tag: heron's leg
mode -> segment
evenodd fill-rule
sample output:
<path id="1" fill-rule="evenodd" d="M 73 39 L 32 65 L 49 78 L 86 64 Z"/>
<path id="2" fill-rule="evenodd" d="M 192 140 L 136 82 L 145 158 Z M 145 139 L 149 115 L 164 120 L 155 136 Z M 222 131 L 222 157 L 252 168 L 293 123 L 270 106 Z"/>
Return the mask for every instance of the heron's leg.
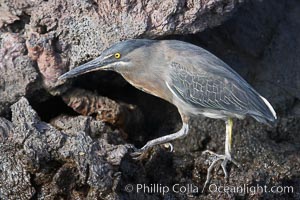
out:
<path id="1" fill-rule="evenodd" d="M 230 161 L 236 165 L 237 167 L 241 166 L 232 158 L 231 154 L 232 136 L 232 130 L 233 122 L 231 118 L 230 118 L 225 122 L 226 124 L 226 128 L 225 147 L 225 155 L 220 155 L 213 152 L 209 150 L 204 151 L 203 153 L 208 153 L 212 155 L 211 159 L 212 161 L 212 162 L 207 171 L 207 176 L 202 192 L 204 191 L 211 178 L 211 174 L 213 169 L 217 163 L 218 161 L 223 160 L 221 164 L 221 166 L 223 170 L 225 178 L 226 180 L 228 177 L 228 173 L 226 168 L 228 161 Z"/>
<path id="2" fill-rule="evenodd" d="M 142 148 L 135 152 L 131 154 L 131 155 L 137 159 L 142 159 L 147 152 L 150 148 L 156 145 L 167 143 L 176 139 L 182 138 L 186 136 L 188 133 L 189 128 L 187 123 L 183 122 L 182 128 L 179 131 L 172 134 L 160 137 L 147 142 L 145 146 L 142 147 Z"/>

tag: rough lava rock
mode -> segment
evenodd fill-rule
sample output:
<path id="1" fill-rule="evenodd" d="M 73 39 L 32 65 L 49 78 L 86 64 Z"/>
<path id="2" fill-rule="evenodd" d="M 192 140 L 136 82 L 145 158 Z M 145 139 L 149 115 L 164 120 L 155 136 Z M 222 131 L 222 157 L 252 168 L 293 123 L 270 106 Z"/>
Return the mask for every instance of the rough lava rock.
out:
<path id="1" fill-rule="evenodd" d="M 64 117 L 58 117 L 53 123 L 60 129 L 66 131 L 59 131 L 51 125 L 41 121 L 36 113 L 30 106 L 26 98 L 22 98 L 12 106 L 12 124 L 5 119 L 1 119 L 1 133 L 8 139 L 1 142 L 1 156 L 0 161 L 1 177 L 0 194 L 2 199 L 15 199 L 19 197 L 22 199 L 37 198 L 44 198 L 45 196 L 58 197 L 65 197 L 69 199 L 74 199 L 76 195 L 88 196 L 93 199 L 97 197 L 100 193 L 104 196 L 114 192 L 114 185 L 118 184 L 120 174 L 118 170 L 122 159 L 130 147 L 130 145 L 126 145 L 118 131 L 113 131 L 102 122 L 96 121 L 88 117 L 76 117 L 71 118 L 66 121 Z M 80 191 L 80 187 L 89 189 Z M 111 144 L 107 141 L 115 143 Z"/>
<path id="2" fill-rule="evenodd" d="M 0 33 L 0 56 L 1 60 L 0 65 L 0 114 L 8 110 L 10 105 L 21 97 L 26 95 L 30 95 L 34 90 L 38 86 L 34 85 L 38 76 L 36 69 L 34 68 L 34 64 L 29 58 L 26 54 L 25 44 L 25 40 L 19 34 L 15 33 Z"/>

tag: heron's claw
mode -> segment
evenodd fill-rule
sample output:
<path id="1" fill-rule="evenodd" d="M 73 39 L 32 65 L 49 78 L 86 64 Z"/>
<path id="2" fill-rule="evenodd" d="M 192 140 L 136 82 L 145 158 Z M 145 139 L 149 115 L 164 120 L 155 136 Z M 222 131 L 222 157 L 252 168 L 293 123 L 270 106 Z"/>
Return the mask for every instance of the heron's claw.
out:
<path id="1" fill-rule="evenodd" d="M 174 150 L 174 148 L 172 144 L 170 143 L 166 143 L 161 145 L 166 149 L 169 149 L 170 152 L 173 152 Z"/>
<path id="2" fill-rule="evenodd" d="M 223 160 L 221 164 L 222 170 L 223 170 L 225 179 L 229 178 L 228 177 L 228 172 L 226 168 L 229 160 L 231 162 L 239 168 L 240 166 L 240 164 L 233 159 L 230 155 L 221 155 L 213 152 L 209 150 L 207 150 L 202 153 L 203 154 L 208 153 L 213 156 L 211 156 L 209 157 L 209 161 L 211 161 L 211 163 L 207 171 L 207 177 L 202 190 L 203 193 L 207 185 L 210 181 L 211 177 L 211 174 L 213 169 L 217 163 L 218 161 Z"/>

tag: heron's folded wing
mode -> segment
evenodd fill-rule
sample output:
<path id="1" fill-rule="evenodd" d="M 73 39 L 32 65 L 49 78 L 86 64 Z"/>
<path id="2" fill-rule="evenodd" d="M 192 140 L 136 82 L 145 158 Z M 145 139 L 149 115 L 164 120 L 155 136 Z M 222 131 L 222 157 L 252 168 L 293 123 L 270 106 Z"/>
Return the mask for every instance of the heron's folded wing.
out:
<path id="1" fill-rule="evenodd" d="M 187 67 L 177 62 L 172 62 L 171 65 L 170 80 L 169 86 L 172 90 L 181 100 L 194 106 L 200 109 L 205 108 L 216 110 L 221 110 L 238 114 L 245 114 L 248 110 L 248 101 L 246 93 L 233 81 L 229 78 L 198 69 L 192 66 Z"/>
<path id="2" fill-rule="evenodd" d="M 243 114 L 247 114 L 264 123 L 272 122 L 276 121 L 276 114 L 270 103 L 264 98 L 254 89 L 237 73 L 224 62 L 209 52 L 201 48 L 194 45 L 184 45 L 180 42 L 172 42 L 170 45 L 175 55 L 180 55 L 172 57 L 172 64 L 170 61 L 171 73 L 171 79 L 169 84 L 172 88 L 173 92 L 179 94 L 177 95 L 196 106 L 213 108 Z"/>

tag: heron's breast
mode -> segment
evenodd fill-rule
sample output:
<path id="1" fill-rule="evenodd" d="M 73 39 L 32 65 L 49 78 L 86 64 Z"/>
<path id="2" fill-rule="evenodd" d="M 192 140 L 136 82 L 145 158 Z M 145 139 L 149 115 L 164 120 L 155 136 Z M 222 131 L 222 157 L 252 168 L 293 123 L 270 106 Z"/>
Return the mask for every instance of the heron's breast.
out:
<path id="1" fill-rule="evenodd" d="M 161 81 L 157 78 L 149 76 L 150 77 L 144 76 L 135 77 L 124 74 L 122 74 L 125 79 L 132 85 L 138 89 L 142 91 L 152 95 L 163 99 L 172 103 L 172 95 L 166 86 L 165 83 Z"/>

